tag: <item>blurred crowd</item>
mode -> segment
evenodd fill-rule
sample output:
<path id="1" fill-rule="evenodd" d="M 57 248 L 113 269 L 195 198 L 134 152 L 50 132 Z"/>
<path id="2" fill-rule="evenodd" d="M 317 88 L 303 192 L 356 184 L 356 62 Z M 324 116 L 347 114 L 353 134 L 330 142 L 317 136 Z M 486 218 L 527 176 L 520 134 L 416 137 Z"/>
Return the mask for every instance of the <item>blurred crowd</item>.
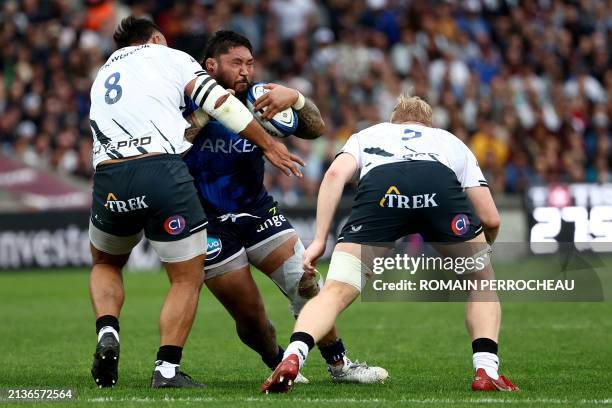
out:
<path id="1" fill-rule="evenodd" d="M 308 163 L 305 179 L 287 178 L 270 169 L 266 183 L 279 200 L 289 206 L 305 195 L 315 195 L 323 173 L 336 153 L 350 135 L 372 124 L 388 120 L 397 95 L 403 91 L 424 97 L 433 107 L 435 125 L 453 132 L 471 147 L 495 192 L 522 192 L 528 185 L 555 182 L 612 182 L 611 135 L 612 99 L 612 2 L 608 0 L 559 1 L 555 0 L 459 0 L 437 1 L 411 0 L 195 0 L 188 1 L 152 0 L 5 0 L 0 9 L 0 148 L 30 165 L 90 179 L 92 138 L 88 120 L 90 86 L 97 70 L 113 50 L 112 33 L 118 21 L 129 14 L 152 17 L 162 29 L 170 44 L 200 59 L 206 39 L 218 29 L 231 29 L 246 35 L 253 43 L 256 60 L 256 80 L 290 85 L 313 99 L 323 114 L 327 127 L 325 137 L 312 142 L 291 138 L 286 140 Z"/>

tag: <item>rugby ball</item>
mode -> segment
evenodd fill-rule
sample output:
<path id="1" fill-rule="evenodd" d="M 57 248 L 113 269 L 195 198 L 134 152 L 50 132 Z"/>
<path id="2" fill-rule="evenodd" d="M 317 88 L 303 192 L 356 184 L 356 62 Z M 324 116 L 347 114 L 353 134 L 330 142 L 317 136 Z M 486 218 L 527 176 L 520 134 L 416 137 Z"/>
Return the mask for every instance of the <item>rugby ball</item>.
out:
<path id="1" fill-rule="evenodd" d="M 247 107 L 266 131 L 273 136 L 281 138 L 287 137 L 293 134 L 297 128 L 298 122 L 297 113 L 290 107 L 274 115 L 271 120 L 265 120 L 261 118 L 262 113 L 265 112 L 265 108 L 256 112 L 254 109 L 254 104 L 257 99 L 269 91 L 270 90 L 264 88 L 265 83 L 255 83 L 249 90 L 247 94 Z"/>

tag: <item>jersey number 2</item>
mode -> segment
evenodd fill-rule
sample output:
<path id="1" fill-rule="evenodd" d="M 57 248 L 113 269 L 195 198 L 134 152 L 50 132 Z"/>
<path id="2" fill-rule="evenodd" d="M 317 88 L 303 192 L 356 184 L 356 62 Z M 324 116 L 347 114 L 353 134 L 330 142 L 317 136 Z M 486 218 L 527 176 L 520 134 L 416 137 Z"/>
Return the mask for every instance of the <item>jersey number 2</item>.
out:
<path id="1" fill-rule="evenodd" d="M 120 79 L 120 72 L 115 72 L 109 76 L 106 80 L 104 84 L 106 89 L 105 98 L 105 102 L 108 104 L 113 104 L 117 102 L 121 98 L 122 94 L 122 87 L 118 84 Z M 114 95 L 115 96 L 111 97 L 111 91 L 114 91 Z"/>

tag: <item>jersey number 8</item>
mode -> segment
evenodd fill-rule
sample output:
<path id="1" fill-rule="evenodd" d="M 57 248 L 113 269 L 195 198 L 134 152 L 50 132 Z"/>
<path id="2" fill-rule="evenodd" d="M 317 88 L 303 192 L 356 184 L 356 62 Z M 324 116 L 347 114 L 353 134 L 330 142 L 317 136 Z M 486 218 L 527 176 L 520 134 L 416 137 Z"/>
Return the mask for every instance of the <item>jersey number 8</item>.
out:
<path id="1" fill-rule="evenodd" d="M 121 98 L 122 94 L 122 88 L 118 83 L 120 79 L 120 72 L 115 72 L 109 76 L 106 80 L 104 84 L 106 89 L 105 98 L 105 102 L 110 105 L 116 103 Z M 114 97 L 111 97 L 111 91 L 114 91 L 115 95 Z"/>

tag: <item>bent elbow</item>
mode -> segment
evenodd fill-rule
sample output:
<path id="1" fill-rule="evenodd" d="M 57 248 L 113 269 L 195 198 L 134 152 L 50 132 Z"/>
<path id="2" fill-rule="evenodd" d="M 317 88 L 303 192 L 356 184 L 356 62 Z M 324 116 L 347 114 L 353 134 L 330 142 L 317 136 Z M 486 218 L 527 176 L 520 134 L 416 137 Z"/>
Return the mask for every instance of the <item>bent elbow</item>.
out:
<path id="1" fill-rule="evenodd" d="M 481 217 L 479 217 L 483 226 L 489 229 L 497 229 L 499 228 L 501 224 L 501 220 L 499 214 L 496 212 L 491 214 L 487 214 Z"/>

